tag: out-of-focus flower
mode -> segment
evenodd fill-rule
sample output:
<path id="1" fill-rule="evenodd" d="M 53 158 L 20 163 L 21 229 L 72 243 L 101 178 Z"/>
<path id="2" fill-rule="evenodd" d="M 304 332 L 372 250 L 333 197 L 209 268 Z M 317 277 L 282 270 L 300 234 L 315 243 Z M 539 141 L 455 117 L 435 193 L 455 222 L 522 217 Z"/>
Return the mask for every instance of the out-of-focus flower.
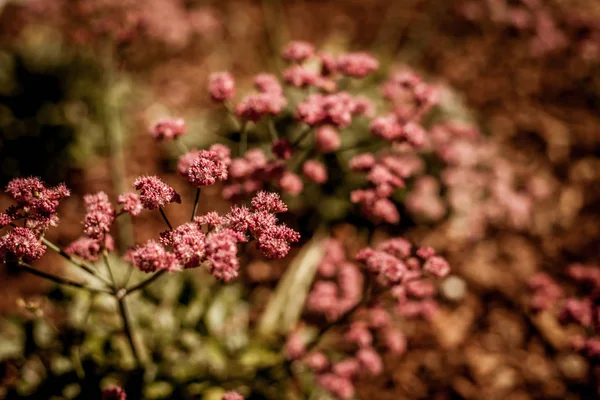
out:
<path id="1" fill-rule="evenodd" d="M 314 55 L 314 47 L 311 43 L 303 41 L 292 41 L 285 47 L 282 53 L 282 57 L 286 60 L 292 62 L 300 63 L 308 59 Z"/>
<path id="2" fill-rule="evenodd" d="M 209 78 L 209 83 L 208 88 L 211 98 L 215 101 L 219 102 L 223 102 L 231 99 L 235 94 L 235 90 L 236 86 L 235 81 L 232 75 L 228 72 L 218 72 L 212 74 Z"/>
<path id="3" fill-rule="evenodd" d="M 158 122 L 153 126 L 151 130 L 151 134 L 154 138 L 158 140 L 171 139 L 175 139 L 185 134 L 186 133 L 187 127 L 184 119 L 179 118 L 177 119 L 168 119 L 162 120 Z"/>
<path id="4" fill-rule="evenodd" d="M 132 215 L 132 216 L 136 216 L 140 214 L 143 208 L 139 195 L 135 193 L 124 193 L 126 194 L 119 195 L 117 201 L 118 204 L 121 205 L 121 211 L 126 212 Z"/>

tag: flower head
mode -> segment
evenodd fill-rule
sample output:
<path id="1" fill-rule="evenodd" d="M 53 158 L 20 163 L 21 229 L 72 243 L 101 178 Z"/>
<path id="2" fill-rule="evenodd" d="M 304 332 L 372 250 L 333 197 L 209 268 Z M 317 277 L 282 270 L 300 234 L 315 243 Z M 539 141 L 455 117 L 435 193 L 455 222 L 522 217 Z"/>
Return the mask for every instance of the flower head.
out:
<path id="1" fill-rule="evenodd" d="M 310 70 L 305 67 L 298 65 L 293 65 L 285 69 L 283 73 L 283 77 L 287 84 L 300 88 L 314 85 L 318 82 L 319 78 L 317 74 Z"/>
<path id="2" fill-rule="evenodd" d="M 211 74 L 209 78 L 209 82 L 208 89 L 211 97 L 214 101 L 221 102 L 229 100 L 235 95 L 235 87 L 236 89 L 235 81 L 232 75 L 228 72 L 219 72 Z"/>
<path id="3" fill-rule="evenodd" d="M 195 160 L 192 163 L 187 172 L 187 178 L 193 185 L 198 187 L 211 185 L 215 184 L 217 180 L 226 180 L 228 175 L 227 165 L 217 152 L 210 150 L 202 150 L 197 153 Z"/>
<path id="4" fill-rule="evenodd" d="M 286 204 L 282 201 L 277 193 L 271 192 L 260 191 L 252 198 L 251 202 L 253 211 L 264 211 L 268 212 L 275 213 L 287 212 L 288 209 Z"/>
<path id="5" fill-rule="evenodd" d="M 222 398 L 221 400 L 244 400 L 243 396 L 238 393 L 234 391 L 230 391 L 226 393 L 225 393 Z"/>
<path id="6" fill-rule="evenodd" d="M 105 249 L 110 252 L 114 250 L 114 241 L 111 235 L 107 234 L 103 239 L 95 239 L 88 237 L 81 237 L 77 239 L 64 249 L 66 253 L 76 255 L 87 261 L 97 261 L 100 257 L 102 250 Z"/>
<path id="7" fill-rule="evenodd" d="M 121 211 L 126 212 L 132 215 L 132 216 L 136 216 L 140 214 L 143 208 L 140 200 L 140 196 L 135 193 L 124 193 L 126 194 L 119 195 L 117 201 L 118 204 L 121 205 Z"/>
<path id="8" fill-rule="evenodd" d="M 195 223 L 186 223 L 173 230 L 162 232 L 160 240 L 164 246 L 170 246 L 174 255 L 175 255 L 179 264 L 183 265 L 185 269 L 199 267 L 205 254 L 205 235 L 200 231 L 200 227 Z"/>
<path id="9" fill-rule="evenodd" d="M 333 127 L 325 125 L 320 127 L 316 130 L 315 137 L 316 146 L 317 150 L 321 153 L 329 153 L 334 151 L 338 149 L 341 145 L 341 137 L 338 131 L 333 128 Z"/>
<path id="10" fill-rule="evenodd" d="M 21 227 L 17 227 L 0 238 L 0 260 L 6 261 L 10 259 L 17 260 L 23 259 L 24 261 L 29 262 L 40 258 L 45 252 L 46 248 L 31 229 Z"/>
<path id="11" fill-rule="evenodd" d="M 305 61 L 314 55 L 314 47 L 311 43 L 303 41 L 292 41 L 285 47 L 282 53 L 282 57 L 286 60 L 290 62 L 294 62 L 299 63 Z"/>
<path id="12" fill-rule="evenodd" d="M 271 74 L 262 73 L 257 75 L 254 80 L 254 84 L 257 90 L 261 93 L 268 93 L 279 94 L 279 95 L 283 94 L 283 89 L 276 76 Z"/>
<path id="13" fill-rule="evenodd" d="M 89 194 L 84 196 L 84 201 L 87 211 L 83 222 L 84 228 L 84 233 L 89 237 L 95 239 L 102 239 L 110 230 L 115 217 L 115 211 L 111 204 L 107 195 L 103 192 L 99 192 L 95 194 Z"/>
<path id="14" fill-rule="evenodd" d="M 143 176 L 136 179 L 134 183 L 134 188 L 140 192 L 140 200 L 144 208 L 150 210 L 154 210 L 164 206 L 167 204 L 172 202 L 181 203 L 180 197 L 174 189 L 165 183 L 157 176 Z"/>
<path id="15" fill-rule="evenodd" d="M 318 161 L 314 160 L 307 160 L 303 165 L 302 170 L 303 174 L 310 180 L 319 184 L 322 184 L 326 182 L 328 178 L 327 170 L 324 164 Z"/>
<path id="16" fill-rule="evenodd" d="M 374 57 L 367 53 L 361 52 L 356 53 L 347 53 L 340 56 L 337 61 L 337 70 L 341 73 L 348 76 L 359 78 L 361 78 L 375 71 L 379 68 L 379 62 Z"/>
<path id="17" fill-rule="evenodd" d="M 256 122 L 268 115 L 278 115 L 287 104 L 287 100 L 281 93 L 273 92 L 263 92 L 265 93 L 252 94 L 244 98 L 236 107 L 236 115 L 243 119 Z"/>
<path id="18" fill-rule="evenodd" d="M 43 182 L 38 177 L 31 177 L 29 178 L 16 178 L 10 181 L 7 186 L 6 191 L 24 210 L 27 213 L 55 213 L 58 206 L 61 200 L 70 195 L 70 192 L 63 183 L 53 188 L 47 188 Z"/>
<path id="19" fill-rule="evenodd" d="M 239 270 L 239 260 L 237 256 L 238 249 L 237 244 L 240 240 L 240 234 L 230 229 L 222 229 L 206 236 L 205 245 L 205 260 L 207 261 L 211 274 L 216 278 L 228 282 L 237 277 Z"/>
<path id="20" fill-rule="evenodd" d="M 154 138 L 158 140 L 169 139 L 174 139 L 186 133 L 187 127 L 184 119 L 179 118 L 177 119 L 165 119 L 158 122 L 153 126 L 151 130 L 151 134 Z"/>
<path id="21" fill-rule="evenodd" d="M 174 254 L 167 252 L 163 245 L 153 240 L 149 240 L 145 245 L 136 248 L 128 253 L 127 257 L 133 265 L 142 271 L 148 273 L 162 270 L 173 271 L 180 269 L 176 256 Z"/>

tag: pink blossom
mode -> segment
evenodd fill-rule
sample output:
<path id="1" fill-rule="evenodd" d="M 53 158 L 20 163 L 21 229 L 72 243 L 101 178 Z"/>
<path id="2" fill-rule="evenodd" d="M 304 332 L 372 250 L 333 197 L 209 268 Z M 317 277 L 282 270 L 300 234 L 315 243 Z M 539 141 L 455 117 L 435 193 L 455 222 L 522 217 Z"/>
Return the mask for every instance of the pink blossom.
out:
<path id="1" fill-rule="evenodd" d="M 304 354 L 306 350 L 305 344 L 302 335 L 297 332 L 294 332 L 290 334 L 285 345 L 285 353 L 288 359 L 295 360 L 301 358 Z"/>
<path id="2" fill-rule="evenodd" d="M 375 157 L 370 153 L 364 153 L 353 157 L 350 161 L 349 164 L 350 169 L 355 172 L 365 172 L 371 169 L 375 165 L 376 161 Z"/>
<path id="3" fill-rule="evenodd" d="M 176 119 L 165 119 L 158 122 L 153 126 L 150 132 L 153 137 L 158 140 L 171 139 L 175 139 L 185 134 L 187 129 L 186 122 L 181 118 Z"/>
<path id="4" fill-rule="evenodd" d="M 368 372 L 372 376 L 380 375 L 383 370 L 383 362 L 380 355 L 372 348 L 367 347 L 357 350 L 356 357 L 360 364 L 362 368 Z"/>
<path id="5" fill-rule="evenodd" d="M 408 240 L 398 237 L 381 242 L 377 247 L 376 246 L 377 250 L 385 252 L 392 255 L 397 258 L 402 259 L 409 257 L 411 253 L 412 249 L 412 245 Z"/>
<path id="6" fill-rule="evenodd" d="M 0 228 L 10 225 L 13 219 L 14 218 L 10 215 L 5 213 L 1 213 L 0 211 Z"/>
<path id="7" fill-rule="evenodd" d="M 355 103 L 351 95 L 346 92 L 338 92 L 338 93 L 326 95 L 320 94 L 313 94 L 309 96 L 301 103 L 296 108 L 294 115 L 297 120 L 312 126 L 323 124 L 330 124 L 340 128 L 344 128 L 350 124 L 356 108 Z"/>
<path id="8" fill-rule="evenodd" d="M 282 56 L 286 61 L 300 63 L 307 60 L 314 55 L 314 47 L 311 43 L 303 41 L 292 41 L 285 47 L 282 53 Z"/>
<path id="9" fill-rule="evenodd" d="M 105 249 L 110 252 L 114 250 L 114 241 L 111 235 L 107 234 L 103 240 L 94 239 L 89 237 L 81 237 L 77 239 L 63 250 L 68 254 L 76 255 L 87 261 L 97 261 L 100 257 L 102 250 Z"/>
<path id="10" fill-rule="evenodd" d="M 267 192 L 261 191 L 256 194 L 251 201 L 253 211 L 264 211 L 272 213 L 279 213 L 288 211 L 287 205 L 282 201 L 277 193 L 271 192 Z"/>
<path id="11" fill-rule="evenodd" d="M 299 233 L 288 227 L 282 224 L 283 225 L 272 225 L 261 231 L 257 238 L 257 247 L 267 258 L 282 258 L 286 256 L 290 249 L 290 243 L 298 241 L 300 237 Z"/>
<path id="12" fill-rule="evenodd" d="M 370 210 L 371 215 L 375 218 L 386 222 L 391 224 L 395 224 L 399 222 L 400 218 L 399 212 L 393 202 L 385 198 L 380 198 L 375 201 L 372 206 Z"/>
<path id="13" fill-rule="evenodd" d="M 228 72 L 218 72 L 210 75 L 209 80 L 208 88 L 210 95 L 213 100 L 217 102 L 221 102 L 229 100 L 235 95 L 235 90 L 236 86 L 235 81 L 232 75 Z"/>
<path id="14" fill-rule="evenodd" d="M 281 95 L 283 94 L 272 92 L 265 92 L 263 93 L 253 94 L 246 97 L 236 106 L 236 115 L 243 119 L 256 122 L 268 115 L 278 115 L 287 104 L 287 99 Z"/>
<path id="15" fill-rule="evenodd" d="M 428 246 L 423 246 L 425 247 L 421 247 L 416 251 L 417 255 L 423 259 L 427 259 L 436 255 L 436 253 L 434 249 L 433 248 Z"/>
<path id="16" fill-rule="evenodd" d="M 305 356 L 304 361 L 311 370 L 315 372 L 321 372 L 325 370 L 328 366 L 329 362 L 327 358 L 323 353 L 319 352 L 313 352 Z"/>
<path id="17" fill-rule="evenodd" d="M 378 329 L 387 328 L 391 323 L 391 317 L 388 311 L 384 308 L 380 306 L 373 306 L 368 310 L 369 325 L 371 328 Z"/>
<path id="18" fill-rule="evenodd" d="M 303 164 L 302 171 L 305 176 L 310 180 L 319 184 L 323 184 L 327 181 L 328 177 L 327 171 L 325 165 L 318 161 L 314 160 L 308 160 Z"/>
<path id="19" fill-rule="evenodd" d="M 434 296 L 436 291 L 435 287 L 432 282 L 425 280 L 412 280 L 406 284 L 406 289 L 408 294 L 415 297 L 422 298 Z"/>
<path id="20" fill-rule="evenodd" d="M 0 260 L 6 261 L 9 260 L 18 260 L 22 259 L 27 262 L 29 262 L 40 258 L 45 252 L 46 248 L 36 236 L 34 232 L 27 228 L 17 227 L 0 238 Z"/>
<path id="21" fill-rule="evenodd" d="M 417 124 L 412 122 L 408 122 L 402 127 L 403 135 L 409 143 L 415 147 L 422 147 L 425 142 L 426 133 L 425 129 L 421 126 Z"/>
<path id="22" fill-rule="evenodd" d="M 319 384 L 325 389 L 330 392 L 337 397 L 342 400 L 349 400 L 355 396 L 355 389 L 353 384 L 351 380 L 345 377 L 339 376 L 335 374 L 329 373 L 321 375 L 317 379 Z"/>
<path id="23" fill-rule="evenodd" d="M 239 270 L 239 260 L 237 256 L 238 249 L 237 244 L 240 240 L 240 235 L 231 229 L 223 229 L 207 235 L 205 241 L 205 258 L 207 262 L 211 273 L 216 278 L 228 282 L 237 277 Z"/>
<path id="24" fill-rule="evenodd" d="M 405 335 L 401 331 L 392 329 L 387 329 L 389 330 L 384 331 L 384 340 L 387 348 L 394 354 L 400 355 L 405 353 L 407 349 L 407 343 Z"/>
<path id="25" fill-rule="evenodd" d="M 280 138 L 272 142 L 271 150 L 274 155 L 279 159 L 286 160 L 292 157 L 294 150 L 292 143 L 286 138 Z"/>
<path id="26" fill-rule="evenodd" d="M 301 178 L 297 175 L 291 172 L 287 171 L 281 176 L 278 183 L 280 187 L 283 192 L 293 195 L 297 195 L 301 192 L 303 188 L 303 184 Z"/>
<path id="27" fill-rule="evenodd" d="M 447 261 L 443 258 L 439 256 L 433 256 L 428 259 L 423 266 L 423 269 L 428 272 L 437 277 L 443 278 L 448 275 L 450 271 L 450 267 Z"/>
<path id="28" fill-rule="evenodd" d="M 127 399 L 127 395 L 125 391 L 122 387 L 118 386 L 110 386 L 102 392 L 102 400 L 125 400 Z"/>
<path id="29" fill-rule="evenodd" d="M 149 240 L 145 245 L 139 246 L 128 253 L 127 257 L 133 265 L 142 271 L 148 273 L 162 270 L 166 270 L 170 272 L 175 271 L 180 269 L 175 255 L 166 251 L 163 245 L 153 240 Z"/>
<path id="30" fill-rule="evenodd" d="M 404 137 L 405 133 L 400 124 L 399 124 L 395 115 L 389 114 L 391 115 L 377 117 L 371 122 L 370 126 L 370 130 L 373 135 L 380 138 L 384 139 L 388 141 L 392 141 L 397 140 Z"/>
<path id="31" fill-rule="evenodd" d="M 341 137 L 338 131 L 332 127 L 327 125 L 319 127 L 316 131 L 315 136 L 315 143 L 317 150 L 321 153 L 327 153 L 332 152 L 338 149 L 341 145 Z"/>
<path id="32" fill-rule="evenodd" d="M 323 313 L 327 313 L 331 311 L 337 302 L 337 287 L 335 283 L 327 281 L 317 281 L 309 293 L 307 300 L 307 309 L 314 312 Z"/>
<path id="33" fill-rule="evenodd" d="M 353 322 L 350 326 L 344 337 L 346 341 L 350 342 L 362 347 L 370 346 L 373 342 L 373 338 L 371 333 L 368 328 L 366 323 L 362 322 Z"/>
<path id="34" fill-rule="evenodd" d="M 171 187 L 165 183 L 157 176 L 141 176 L 134 181 L 134 188 L 140 192 L 140 200 L 144 208 L 150 210 L 154 210 L 164 206 L 172 202 L 181 203 L 180 195 Z"/>
<path id="35" fill-rule="evenodd" d="M 187 178 L 191 184 L 197 187 L 207 186 L 215 184 L 217 180 L 226 180 L 228 175 L 227 163 L 220 157 L 218 153 L 212 150 L 201 150 L 196 157 L 189 168 L 187 174 Z"/>
<path id="36" fill-rule="evenodd" d="M 174 255 L 176 256 L 178 263 L 182 265 L 185 269 L 198 267 L 201 263 L 204 257 L 205 249 L 205 235 L 200 230 L 199 226 L 195 223 L 186 223 L 173 230 L 166 231 L 160 234 L 160 241 L 165 246 L 170 246 Z"/>
<path id="37" fill-rule="evenodd" d="M 361 78 L 375 71 L 379 68 L 379 62 L 374 57 L 367 53 L 361 52 L 356 53 L 347 53 L 340 56 L 337 61 L 337 70 L 343 74 L 352 77 Z"/>
<path id="38" fill-rule="evenodd" d="M 121 205 L 121 212 L 126 212 L 132 215 L 132 216 L 136 216 L 140 214 L 143 208 L 140 199 L 139 195 L 135 193 L 124 193 L 126 194 L 119 195 L 117 201 L 118 204 Z"/>
<path id="39" fill-rule="evenodd" d="M 337 375 L 348 379 L 352 379 L 356 377 L 359 373 L 360 369 L 360 365 L 357 359 L 351 358 L 347 358 L 334 364 L 332 367 L 333 372 Z"/>
<path id="40" fill-rule="evenodd" d="M 186 153 L 179 158 L 178 162 L 177 169 L 180 175 L 187 179 L 188 173 L 190 167 L 199 155 L 201 150 L 193 150 Z"/>
<path id="41" fill-rule="evenodd" d="M 316 84 L 319 78 L 317 74 L 310 70 L 302 66 L 298 65 L 292 65 L 283 71 L 283 78 L 288 84 L 298 88 L 310 86 Z"/>
<path id="42" fill-rule="evenodd" d="M 225 393 L 222 398 L 221 400 L 244 400 L 244 397 L 238 393 L 234 391 L 230 391 L 226 393 Z"/>
<path id="43" fill-rule="evenodd" d="M 272 93 L 280 95 L 283 94 L 283 89 L 276 76 L 275 75 L 263 73 L 256 76 L 254 80 L 254 84 L 257 90 L 262 93 Z"/>
<path id="44" fill-rule="evenodd" d="M 364 96 L 359 96 L 355 98 L 355 106 L 354 113 L 359 115 L 363 115 L 367 117 L 372 117 L 375 113 L 375 106 L 372 100 Z"/>
<path id="45" fill-rule="evenodd" d="M 205 214 L 194 218 L 194 222 L 195 222 L 200 225 L 206 225 L 210 228 L 214 228 L 223 224 L 223 218 L 216 212 L 209 212 Z"/>
<path id="46" fill-rule="evenodd" d="M 6 191 L 23 209 L 27 213 L 44 213 L 46 214 L 55 213 L 58 206 L 61 200 L 70 195 L 70 192 L 63 183 L 53 188 L 47 188 L 43 182 L 38 178 L 32 177 L 30 178 L 16 178 L 10 181 L 6 187 Z"/>
<path id="47" fill-rule="evenodd" d="M 96 195 L 89 194 L 84 196 L 84 201 L 87 211 L 83 222 L 84 226 L 84 233 L 88 236 L 95 239 L 100 239 L 109 232 L 115 217 L 115 211 L 110 202 L 105 192 L 98 192 Z"/>
<path id="48" fill-rule="evenodd" d="M 363 290 L 363 276 L 359 269 L 354 264 L 347 262 L 343 262 L 338 269 L 338 284 L 341 290 L 340 299 L 349 304 L 353 305 L 359 301 Z"/>
<path id="49" fill-rule="evenodd" d="M 594 317 L 593 315 L 594 305 L 591 299 L 587 298 L 582 299 L 572 298 L 566 299 L 566 301 L 559 317 L 562 323 L 571 322 L 575 322 L 584 327 L 591 327 Z"/>

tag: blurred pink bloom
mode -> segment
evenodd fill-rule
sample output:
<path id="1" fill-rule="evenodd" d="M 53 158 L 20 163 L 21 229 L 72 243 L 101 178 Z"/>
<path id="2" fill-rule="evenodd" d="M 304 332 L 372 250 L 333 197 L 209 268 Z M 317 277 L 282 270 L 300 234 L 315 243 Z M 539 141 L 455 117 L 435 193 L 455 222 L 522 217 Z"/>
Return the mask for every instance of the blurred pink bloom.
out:
<path id="1" fill-rule="evenodd" d="M 106 389 L 103 390 L 102 395 L 102 400 L 125 400 L 127 399 L 127 395 L 125 391 L 122 387 L 118 386 L 111 386 Z"/>
<path id="2" fill-rule="evenodd" d="M 319 184 L 323 184 L 327 181 L 328 177 L 327 171 L 325 165 L 318 161 L 314 160 L 307 160 L 303 165 L 302 170 L 303 174 L 310 180 Z"/>
<path id="3" fill-rule="evenodd" d="M 338 149 L 341 145 L 341 137 L 338 131 L 332 127 L 327 125 L 319 127 L 316 131 L 315 136 L 315 145 L 317 149 L 320 153 L 329 153 L 334 151 Z"/>
<path id="4" fill-rule="evenodd" d="M 340 56 L 337 61 L 337 70 L 341 73 L 345 75 L 357 78 L 361 78 L 375 71 L 379 68 L 379 61 L 368 53 L 360 52 L 358 53 L 347 53 Z"/>
<path id="5" fill-rule="evenodd" d="M 176 119 L 168 119 L 162 120 L 156 123 L 152 128 L 150 132 L 153 137 L 158 140 L 171 139 L 175 139 L 185 134 L 187 129 L 186 122 L 181 118 Z"/>
<path id="6" fill-rule="evenodd" d="M 314 46 L 310 43 L 303 41 L 292 41 L 285 47 L 282 53 L 282 56 L 286 61 L 300 63 L 306 60 L 314 55 Z"/>
<path id="7" fill-rule="evenodd" d="M 135 193 L 124 193 L 126 194 L 119 195 L 117 201 L 118 204 L 121 205 L 121 212 L 126 212 L 132 215 L 132 216 L 136 216 L 140 214 L 143 208 L 140 199 L 139 195 Z"/>
<path id="8" fill-rule="evenodd" d="M 231 99 L 235 94 L 236 85 L 233 76 L 228 72 L 218 72 L 210 75 L 209 80 L 208 89 L 211 97 L 213 101 L 219 102 L 223 102 Z"/>

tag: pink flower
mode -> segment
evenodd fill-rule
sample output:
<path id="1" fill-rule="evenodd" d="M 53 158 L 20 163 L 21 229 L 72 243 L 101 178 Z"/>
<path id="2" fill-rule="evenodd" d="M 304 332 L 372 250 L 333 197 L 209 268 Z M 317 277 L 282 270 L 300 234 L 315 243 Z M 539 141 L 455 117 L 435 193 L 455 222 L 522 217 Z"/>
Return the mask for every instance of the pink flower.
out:
<path id="1" fill-rule="evenodd" d="M 253 94 L 246 97 L 236 106 L 236 115 L 243 119 L 256 122 L 268 115 L 278 115 L 287 104 L 287 100 L 281 93 L 271 92 L 265 92 L 263 93 Z"/>
<path id="2" fill-rule="evenodd" d="M 89 237 L 95 239 L 102 239 L 110 230 L 115 217 L 115 211 L 110 202 L 105 192 L 98 192 L 96 195 L 89 194 L 84 196 L 84 201 L 87 211 L 83 222 L 84 228 L 84 233 Z"/>
<path id="3" fill-rule="evenodd" d="M 4 213 L 0 213 L 0 228 L 10 225 L 11 221 L 12 223 L 13 218 L 11 215 Z"/>
<path id="4" fill-rule="evenodd" d="M 377 219 L 384 221 L 391 224 L 395 224 L 399 222 L 400 218 L 399 212 L 393 202 L 385 198 L 380 198 L 375 201 L 372 206 L 370 210 L 371 215 Z"/>
<path id="5" fill-rule="evenodd" d="M 375 376 L 381 374 L 383 367 L 383 363 L 381 358 L 379 354 L 372 348 L 362 348 L 355 354 L 362 368 L 364 368 L 371 376 Z"/>
<path id="6" fill-rule="evenodd" d="M 180 197 L 174 189 L 165 183 L 157 176 L 143 176 L 136 179 L 134 183 L 134 188 L 140 192 L 140 200 L 144 208 L 150 210 L 154 210 L 164 206 L 172 202 L 181 203 Z"/>
<path id="7" fill-rule="evenodd" d="M 285 345 L 285 353 L 288 359 L 292 360 L 296 360 L 302 357 L 306 350 L 304 341 L 302 336 L 298 332 L 294 332 L 290 334 Z"/>
<path id="8" fill-rule="evenodd" d="M 316 281 L 307 298 L 307 309 L 314 312 L 321 313 L 329 313 L 335 306 L 337 302 L 337 287 L 335 283 L 327 281 Z"/>
<path id="9" fill-rule="evenodd" d="M 237 277 L 239 270 L 239 260 L 237 256 L 237 244 L 241 239 L 239 234 L 230 229 L 224 229 L 219 231 L 214 232 L 207 235 L 205 241 L 205 260 L 207 261 L 211 274 L 216 278 L 228 282 Z"/>
<path id="10" fill-rule="evenodd" d="M 375 165 L 376 161 L 375 157 L 370 153 L 364 153 L 353 157 L 350 161 L 349 164 L 350 169 L 355 172 L 365 172 L 371 169 Z"/>
<path id="11" fill-rule="evenodd" d="M 116 386 L 112 386 L 105 389 L 102 393 L 102 400 L 126 400 L 127 396 L 126 392 L 125 391 L 122 387 Z"/>
<path id="12" fill-rule="evenodd" d="M 282 56 L 286 61 L 300 63 L 306 60 L 314 55 L 314 46 L 308 42 L 302 41 L 292 41 L 285 47 L 282 53 Z"/>
<path id="13" fill-rule="evenodd" d="M 209 78 L 208 90 L 212 99 L 217 102 L 221 102 L 229 100 L 235 95 L 235 87 L 236 89 L 235 81 L 232 75 L 228 72 L 218 72 L 212 74 Z"/>
<path id="14" fill-rule="evenodd" d="M 328 366 L 329 362 L 327 358 L 323 353 L 319 352 L 314 352 L 307 355 L 304 360 L 308 367 L 315 372 L 321 372 L 325 370 Z"/>
<path id="15" fill-rule="evenodd" d="M 110 252 L 114 250 L 114 241 L 111 235 L 107 234 L 104 238 L 104 247 L 102 244 L 102 240 L 94 239 L 87 237 L 81 237 L 77 239 L 63 250 L 68 254 L 76 255 L 87 261 L 97 261 L 100 257 L 103 248 Z"/>
<path id="16" fill-rule="evenodd" d="M 330 124 L 340 128 L 344 128 L 350 124 L 356 107 L 352 96 L 346 92 L 338 92 L 338 93 L 326 95 L 322 94 L 313 94 L 309 96 L 301 103 L 296 108 L 294 115 L 297 120 L 312 126 L 323 124 Z"/>
<path id="17" fill-rule="evenodd" d="M 333 128 L 333 127 L 325 125 L 320 127 L 316 130 L 315 137 L 316 146 L 317 150 L 321 153 L 327 153 L 332 152 L 338 149 L 341 145 L 341 137 L 338 131 Z"/>
<path id="18" fill-rule="evenodd" d="M 291 172 L 287 171 L 281 176 L 278 183 L 280 187 L 283 192 L 293 195 L 298 195 L 303 189 L 303 185 L 302 181 L 299 176 Z"/>
<path id="19" fill-rule="evenodd" d="M 159 140 L 170 139 L 174 139 L 185 134 L 187 129 L 186 122 L 181 118 L 176 119 L 165 119 L 158 122 L 153 126 L 150 133 L 155 139 Z"/>
<path id="20" fill-rule="evenodd" d="M 254 80 L 254 84 L 257 90 L 262 93 L 271 93 L 280 95 L 283 94 L 283 89 L 276 76 L 275 75 L 263 73 L 256 76 Z"/>
<path id="21" fill-rule="evenodd" d="M 317 183 L 322 184 L 326 182 L 328 178 L 327 170 L 323 164 L 318 161 L 314 160 L 307 160 L 303 165 L 302 170 L 304 175 L 310 180 Z"/>
<path id="22" fill-rule="evenodd" d="M 292 65 L 283 71 L 283 77 L 286 82 L 291 85 L 298 88 L 310 86 L 316 84 L 319 79 L 318 75 L 306 68 L 302 66 L 298 65 Z"/>
<path id="23" fill-rule="evenodd" d="M 425 129 L 421 126 L 413 122 L 407 122 L 403 127 L 403 134 L 406 139 L 409 143 L 415 147 L 422 147 L 425 142 L 426 133 Z"/>
<path id="24" fill-rule="evenodd" d="M 30 178 L 16 178 L 10 181 L 7 186 L 6 191 L 23 209 L 27 213 L 41 213 L 48 214 L 55 213 L 58 206 L 61 200 L 70 195 L 70 192 L 63 183 L 53 188 L 47 188 L 43 182 L 38 178 L 32 177 Z"/>
<path id="25" fill-rule="evenodd" d="M 288 209 L 286 204 L 282 201 L 277 193 L 271 192 L 260 191 L 251 199 L 252 209 L 255 211 L 264 211 L 272 213 L 276 213 L 287 212 Z"/>
<path id="26" fill-rule="evenodd" d="M 187 177 L 190 183 L 196 187 L 207 186 L 215 184 L 217 180 L 226 180 L 228 175 L 227 164 L 221 158 L 217 152 L 210 150 L 201 150 L 197 155 L 188 170 Z"/>
<path id="27" fill-rule="evenodd" d="M 179 158 L 178 162 L 177 169 L 180 175 L 187 179 L 188 173 L 190 167 L 199 155 L 201 150 L 193 150 L 186 153 Z"/>
<path id="28" fill-rule="evenodd" d="M 334 74 L 337 70 L 337 60 L 331 55 L 320 51 L 317 55 L 321 62 L 321 76 L 328 76 Z"/>
<path id="29" fill-rule="evenodd" d="M 284 225 L 272 225 L 261 232 L 257 239 L 257 247 L 267 258 L 282 258 L 286 256 L 290 249 L 290 242 L 297 242 L 300 237 L 299 233 Z"/>
<path id="30" fill-rule="evenodd" d="M 163 245 L 153 240 L 150 240 L 143 246 L 138 247 L 128 253 L 127 257 L 133 265 L 142 271 L 148 273 L 162 270 L 166 270 L 170 272 L 175 271 L 180 269 L 175 255 L 166 251 Z"/>
<path id="31" fill-rule="evenodd" d="M 243 396 L 238 393 L 234 391 L 230 391 L 226 393 L 225 393 L 222 398 L 221 400 L 244 400 Z"/>
<path id="32" fill-rule="evenodd" d="M 319 384 L 326 390 L 330 392 L 337 397 L 342 400 L 348 400 L 354 397 L 355 393 L 355 389 L 353 384 L 351 380 L 345 377 L 339 376 L 335 374 L 330 373 L 321 375 L 317 379 Z"/>
<path id="33" fill-rule="evenodd" d="M 271 150 L 274 155 L 278 158 L 284 160 L 290 159 L 294 152 L 294 148 L 291 142 L 286 138 L 279 138 L 272 143 Z"/>
<path id="34" fill-rule="evenodd" d="M 361 78 L 375 71 L 379 68 L 379 62 L 372 56 L 367 53 L 361 52 L 357 53 L 349 53 L 339 56 L 337 62 L 337 67 L 338 71 L 345 75 L 358 78 Z"/>
<path id="35" fill-rule="evenodd" d="M 136 216 L 140 214 L 143 208 L 140 199 L 139 195 L 135 193 L 124 193 L 126 194 L 119 195 L 117 201 L 118 204 L 121 205 L 121 212 L 126 212 L 132 215 L 132 216 Z"/>
<path id="36" fill-rule="evenodd" d="M 450 273 L 450 267 L 447 261 L 443 258 L 439 256 L 433 256 L 428 259 L 424 264 L 423 269 L 428 272 L 437 277 L 442 278 L 446 276 Z"/>
<path id="37" fill-rule="evenodd" d="M 174 255 L 176 256 L 177 260 L 185 269 L 198 267 L 201 263 L 205 254 L 205 235 L 200 230 L 199 226 L 195 223 L 186 223 L 173 230 L 166 231 L 160 234 L 160 241 L 165 246 L 170 246 Z"/>
<path id="38" fill-rule="evenodd" d="M 407 240 L 399 237 L 393 238 L 380 243 L 377 247 L 377 250 L 385 252 L 396 257 L 400 259 L 405 259 L 411 255 L 412 247 L 411 243 Z"/>
<path id="39" fill-rule="evenodd" d="M 357 359 L 352 358 L 348 358 L 334 364 L 332 368 L 333 372 L 337 375 L 348 379 L 352 379 L 356 377 L 359 373 L 360 369 L 360 365 Z"/>
<path id="40" fill-rule="evenodd" d="M 195 222 L 200 225 L 206 225 L 210 228 L 214 228 L 223 224 L 223 218 L 216 212 L 209 212 L 205 214 L 204 215 L 195 217 L 194 222 Z"/>
<path id="41" fill-rule="evenodd" d="M 394 354 L 400 355 L 405 353 L 407 349 L 407 344 L 405 335 L 401 331 L 392 329 L 389 329 L 384 332 L 384 340 L 388 350 Z"/>
<path id="42" fill-rule="evenodd" d="M 420 247 L 417 251 L 417 255 L 422 258 L 425 259 L 427 259 L 436 255 L 436 254 L 435 250 L 431 247 L 427 246 L 423 247 Z"/>
<path id="43" fill-rule="evenodd" d="M 350 326 L 344 337 L 349 343 L 354 343 L 360 347 L 365 347 L 371 345 L 373 341 L 372 335 L 367 326 L 364 322 L 353 322 Z"/>
<path id="44" fill-rule="evenodd" d="M 401 125 L 398 122 L 396 116 L 391 115 L 377 117 L 373 120 L 370 125 L 370 130 L 373 135 L 380 138 L 390 141 L 396 140 L 404 137 L 404 132 Z"/>
<path id="45" fill-rule="evenodd" d="M 9 260 L 18 260 L 22 259 L 27 262 L 29 262 L 40 258 L 45 252 L 46 248 L 36 236 L 34 232 L 27 228 L 17 227 L 0 238 L 0 260 L 6 261 Z"/>

